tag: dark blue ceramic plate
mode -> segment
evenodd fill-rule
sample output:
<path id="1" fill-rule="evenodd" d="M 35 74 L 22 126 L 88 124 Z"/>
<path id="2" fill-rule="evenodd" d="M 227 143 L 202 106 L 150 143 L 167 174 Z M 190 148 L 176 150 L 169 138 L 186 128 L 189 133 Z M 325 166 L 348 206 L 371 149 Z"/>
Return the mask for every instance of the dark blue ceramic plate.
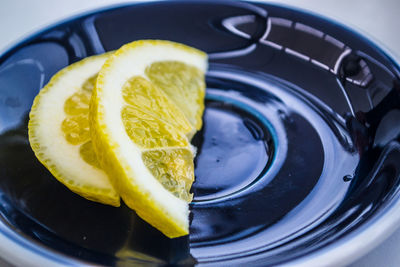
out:
<path id="1" fill-rule="evenodd" d="M 262 265 L 293 264 L 306 266 L 344 264 L 363 254 L 391 232 L 399 221 L 400 147 L 399 142 L 400 108 L 399 68 L 381 49 L 361 36 L 342 26 L 314 15 L 283 7 L 257 3 L 213 1 L 170 1 L 120 6 L 75 17 L 37 33 L 5 52 L 0 58 L 0 249 L 2 256 L 17 264 L 44 266 L 94 264 L 112 266 L 172 264 L 201 265 L 241 264 Z M 35 157 L 28 143 L 27 129 L 28 115 L 33 99 L 43 85 L 61 68 L 88 56 L 116 49 L 125 43 L 139 39 L 165 39 L 183 43 L 207 51 L 210 59 L 210 68 L 207 74 L 207 97 L 203 128 L 192 141 L 198 148 L 190 233 L 189 237 L 170 240 L 143 221 L 125 206 L 115 208 L 88 201 L 72 193 L 54 179 Z"/>

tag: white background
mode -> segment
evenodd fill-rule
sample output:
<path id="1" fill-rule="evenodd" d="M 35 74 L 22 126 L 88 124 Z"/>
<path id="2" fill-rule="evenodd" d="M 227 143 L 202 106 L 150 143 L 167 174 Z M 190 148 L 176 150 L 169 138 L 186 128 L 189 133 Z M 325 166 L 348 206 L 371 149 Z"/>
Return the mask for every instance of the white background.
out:
<path id="1" fill-rule="evenodd" d="M 280 0 L 282 1 L 272 0 L 268 2 L 282 3 L 319 13 L 359 30 L 387 48 L 400 59 L 400 0 Z M 29 34 L 61 19 L 93 9 L 108 5 L 120 3 L 129 1 L 101 0 L 66 0 L 62 1 L 54 0 L 0 0 L 0 51 L 4 51 L 8 47 L 20 40 Z M 400 229 L 391 236 L 391 237 L 368 254 L 351 265 L 351 267 L 395 267 L 400 266 Z M 12 266 L 1 261 L 0 258 L 0 266 Z"/>

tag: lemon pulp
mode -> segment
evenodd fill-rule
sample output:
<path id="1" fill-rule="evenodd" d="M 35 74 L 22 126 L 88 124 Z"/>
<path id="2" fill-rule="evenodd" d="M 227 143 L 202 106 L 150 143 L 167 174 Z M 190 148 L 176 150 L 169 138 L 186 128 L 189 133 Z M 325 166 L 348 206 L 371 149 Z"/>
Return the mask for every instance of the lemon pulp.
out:
<path id="1" fill-rule="evenodd" d="M 195 128 L 197 130 L 201 129 L 202 123 L 202 114 L 204 110 L 205 83 L 204 78 L 204 74 L 200 69 L 178 61 L 161 61 L 159 62 L 155 62 L 146 68 L 145 73 L 150 80 L 152 82 L 159 88 L 163 90 L 174 102 L 179 107 Z"/>

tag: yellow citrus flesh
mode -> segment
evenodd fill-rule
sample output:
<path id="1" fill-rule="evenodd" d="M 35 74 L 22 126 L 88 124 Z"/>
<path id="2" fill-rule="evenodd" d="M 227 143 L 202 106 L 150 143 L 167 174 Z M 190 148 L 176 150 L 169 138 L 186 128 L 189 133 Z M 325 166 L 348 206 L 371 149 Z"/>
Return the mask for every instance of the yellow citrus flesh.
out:
<path id="1" fill-rule="evenodd" d="M 188 138 L 194 133 L 193 129 L 198 123 L 190 123 L 191 119 L 176 103 L 166 87 L 171 86 L 176 88 L 182 86 L 186 87 L 192 73 L 204 83 L 204 74 L 207 68 L 207 55 L 196 49 L 172 42 L 156 40 L 134 41 L 120 48 L 106 61 L 99 73 L 90 106 L 90 122 L 92 141 L 101 166 L 108 174 L 112 183 L 126 204 L 137 212 L 139 216 L 171 238 L 188 234 L 188 203 L 193 198 L 189 191 L 194 179 L 193 150 Z M 182 75 L 177 86 L 172 80 L 163 84 L 164 88 L 160 88 L 158 83 L 147 76 L 147 68 L 159 63 L 167 68 L 155 76 L 169 76 L 176 72 Z M 203 110 L 204 93 L 203 91 L 200 107 L 192 107 L 197 110 Z M 200 96 L 191 96 L 187 99 L 198 98 Z"/>
<path id="2" fill-rule="evenodd" d="M 162 61 L 160 62 L 155 62 L 146 68 L 145 72 L 147 76 L 156 86 L 164 91 L 182 111 L 197 131 L 202 127 L 202 116 L 204 109 L 205 83 L 204 78 L 204 73 L 197 68 L 178 61 Z"/>
<path id="3" fill-rule="evenodd" d="M 168 122 L 188 135 L 194 131 L 194 129 L 186 117 L 170 99 L 170 98 L 161 91 L 156 89 L 152 83 L 140 76 L 136 76 L 129 79 L 123 86 L 122 90 L 124 101 L 132 108 L 139 109 L 146 114 L 156 116 Z"/>
<path id="4" fill-rule="evenodd" d="M 111 184 L 105 172 L 101 169 L 93 148 L 91 141 L 89 125 L 89 105 L 91 96 L 99 70 L 109 55 L 105 54 L 88 58 L 69 66 L 57 73 L 41 91 L 35 99 L 30 113 L 29 130 L 29 138 L 31 146 L 37 157 L 56 178 L 74 192 L 90 200 L 115 206 L 120 206 L 119 196 Z"/>

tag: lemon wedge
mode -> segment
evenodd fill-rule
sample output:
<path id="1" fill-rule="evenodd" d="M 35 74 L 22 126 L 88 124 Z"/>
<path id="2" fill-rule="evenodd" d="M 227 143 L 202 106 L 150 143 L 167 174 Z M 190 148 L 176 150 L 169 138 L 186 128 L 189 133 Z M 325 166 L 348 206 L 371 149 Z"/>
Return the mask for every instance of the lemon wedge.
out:
<path id="1" fill-rule="evenodd" d="M 204 93 L 205 89 L 204 74 L 207 68 L 207 55 L 199 50 L 181 44 L 160 40 L 143 40 L 130 43 L 123 46 L 107 59 L 98 75 L 96 85 L 91 99 L 90 116 L 91 135 L 95 150 L 102 167 L 108 175 L 114 187 L 128 206 L 136 211 L 138 215 L 170 238 L 188 235 L 189 217 L 188 203 L 193 198 L 190 189 L 194 179 L 194 150 L 189 141 L 195 130 L 201 126 L 201 116 L 204 109 Z M 179 103 L 187 99 L 188 103 Z"/>
<path id="2" fill-rule="evenodd" d="M 104 54 L 87 58 L 71 65 L 58 72 L 40 92 L 35 99 L 30 114 L 30 118 L 28 127 L 30 144 L 39 161 L 52 173 L 54 177 L 74 192 L 90 200 L 115 206 L 120 206 L 120 199 L 110 182 L 106 174 L 100 167 L 91 142 L 89 124 L 89 103 L 98 72 L 110 54 Z"/>

